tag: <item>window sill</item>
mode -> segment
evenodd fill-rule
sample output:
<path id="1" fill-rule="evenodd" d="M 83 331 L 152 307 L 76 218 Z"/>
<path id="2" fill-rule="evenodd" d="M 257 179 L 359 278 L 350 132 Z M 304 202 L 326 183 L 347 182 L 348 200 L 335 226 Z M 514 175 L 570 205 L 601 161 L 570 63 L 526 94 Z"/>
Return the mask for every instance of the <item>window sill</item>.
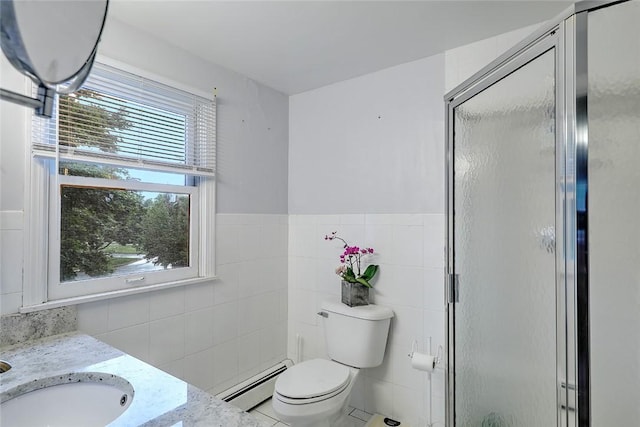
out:
<path id="1" fill-rule="evenodd" d="M 75 297 L 49 301 L 43 303 L 20 307 L 19 313 L 28 313 L 42 310 L 55 308 L 91 302 L 109 299 L 125 296 L 184 286 L 217 280 L 217 276 L 211 276 L 209 277 L 200 277 L 196 278 L 139 287 L 128 289 Z"/>

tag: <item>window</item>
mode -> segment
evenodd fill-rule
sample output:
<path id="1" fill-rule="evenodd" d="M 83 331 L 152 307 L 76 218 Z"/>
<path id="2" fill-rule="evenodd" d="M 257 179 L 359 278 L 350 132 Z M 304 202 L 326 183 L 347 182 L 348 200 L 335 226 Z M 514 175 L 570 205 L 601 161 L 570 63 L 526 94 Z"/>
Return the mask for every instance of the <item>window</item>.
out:
<path id="1" fill-rule="evenodd" d="M 29 222 L 32 226 L 29 240 L 36 270 L 39 263 L 45 272 L 25 274 L 25 306 L 78 298 L 91 299 L 199 281 L 213 274 L 213 226 L 215 194 L 215 101 L 201 97 L 101 64 L 96 64 L 83 88 L 72 95 L 59 96 L 53 119 L 32 118 L 32 161 L 31 184 L 33 197 Z M 43 244 L 44 236 L 48 236 L 48 244 Z"/>

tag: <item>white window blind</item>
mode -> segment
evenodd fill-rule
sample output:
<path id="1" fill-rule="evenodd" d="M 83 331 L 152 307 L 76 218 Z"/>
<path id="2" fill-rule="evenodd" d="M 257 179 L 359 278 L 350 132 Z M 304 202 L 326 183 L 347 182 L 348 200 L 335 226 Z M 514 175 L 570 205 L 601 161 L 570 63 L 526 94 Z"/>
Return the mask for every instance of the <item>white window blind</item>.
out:
<path id="1" fill-rule="evenodd" d="M 70 95 L 61 95 L 56 104 L 55 119 L 48 120 L 33 116 L 32 152 L 37 156 L 54 157 L 58 155 L 62 161 L 81 161 L 142 169 L 178 172 L 201 176 L 211 176 L 215 175 L 216 153 L 216 99 L 210 100 L 101 64 L 96 63 L 89 78 L 79 91 Z"/>

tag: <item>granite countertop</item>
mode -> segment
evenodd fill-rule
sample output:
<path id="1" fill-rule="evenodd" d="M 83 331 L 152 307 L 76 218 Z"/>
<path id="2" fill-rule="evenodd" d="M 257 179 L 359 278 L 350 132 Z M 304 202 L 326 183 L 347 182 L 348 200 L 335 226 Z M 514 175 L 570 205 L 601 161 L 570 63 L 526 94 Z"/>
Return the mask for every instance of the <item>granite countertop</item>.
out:
<path id="1" fill-rule="evenodd" d="M 87 335 L 73 332 L 0 348 L 0 359 L 12 365 L 10 370 L 0 375 L 0 400 L 5 401 L 27 388 L 29 383 L 41 379 L 73 373 L 101 373 L 117 375 L 129 381 L 134 389 L 134 396 L 129 408 L 118 418 L 109 425 L 114 427 L 119 426 L 176 426 L 265 427 L 270 425 L 235 407 L 185 382 Z"/>

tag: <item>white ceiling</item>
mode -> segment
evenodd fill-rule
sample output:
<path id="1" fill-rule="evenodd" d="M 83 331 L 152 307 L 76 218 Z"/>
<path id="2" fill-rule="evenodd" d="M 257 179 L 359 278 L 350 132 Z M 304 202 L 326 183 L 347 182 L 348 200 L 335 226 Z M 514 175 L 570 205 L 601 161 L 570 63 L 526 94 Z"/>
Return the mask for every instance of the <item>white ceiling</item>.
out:
<path id="1" fill-rule="evenodd" d="M 233 70 L 287 94 L 294 94 L 432 55 L 449 49 L 552 18 L 572 3 L 564 1 L 452 1 L 205 1 L 111 0 L 108 19 L 116 19 L 138 28 L 207 60 Z"/>

